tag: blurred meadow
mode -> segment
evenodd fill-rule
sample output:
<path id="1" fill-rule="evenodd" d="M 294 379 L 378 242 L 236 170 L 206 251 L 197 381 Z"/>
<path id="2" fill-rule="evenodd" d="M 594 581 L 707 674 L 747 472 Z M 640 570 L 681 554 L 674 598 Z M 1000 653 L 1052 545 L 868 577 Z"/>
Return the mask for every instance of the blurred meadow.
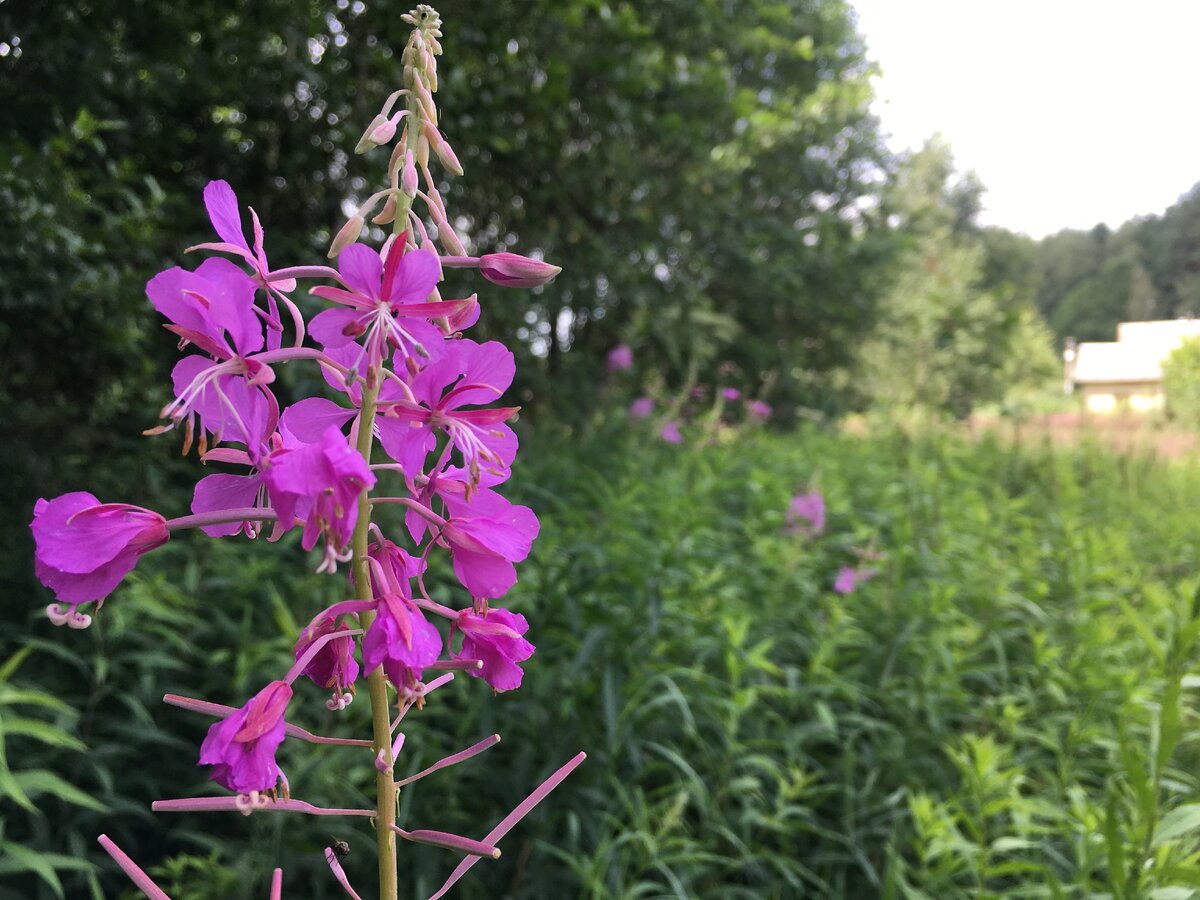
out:
<path id="1" fill-rule="evenodd" d="M 405 774 L 496 732 L 504 738 L 489 754 L 401 791 L 404 825 L 479 836 L 563 760 L 585 749 L 590 758 L 505 840 L 502 859 L 476 866 L 451 895 L 464 898 L 1090 898 L 1180 900 L 1200 896 L 1200 462 L 1200 344 L 1165 347 L 1151 387 L 1116 386 L 1106 414 L 1064 352 L 1115 339 L 1119 323 L 1188 321 L 1200 305 L 1200 190 L 1191 189 L 1164 213 L 1037 238 L 979 221 L 986 188 L 936 136 L 915 151 L 890 150 L 871 105 L 876 70 L 850 4 L 839 0 L 446 2 L 439 108 L 468 176 L 442 188 L 473 251 L 537 250 L 564 270 L 552 283 L 520 296 L 482 285 L 476 340 L 501 339 L 516 351 L 521 456 L 508 488 L 539 515 L 542 533 L 504 605 L 529 616 L 536 648 L 521 689 L 492 698 L 486 684 L 462 677 L 409 719 Z M 182 537 L 142 561 L 85 632 L 54 628 L 43 613 L 53 596 L 35 580 L 29 522 L 36 499 L 78 489 L 182 515 L 199 468 L 172 437 L 142 437 L 167 399 L 176 346 L 145 299 L 145 281 L 210 235 L 200 190 L 222 177 L 263 217 L 273 260 L 323 259 L 333 232 L 375 184 L 371 160 L 349 152 L 382 98 L 397 85 L 405 6 L 367 0 L 260 0 L 254 4 L 0 1 L 0 832 L 0 900 L 137 897 L 94 839 L 107 832 L 178 900 L 261 898 L 277 864 L 299 898 L 343 897 L 320 852 L 333 838 L 348 841 L 350 879 L 369 884 L 375 841 L 365 820 L 149 812 L 152 800 L 216 792 L 195 758 L 208 721 L 161 703 L 166 692 L 237 704 L 290 661 L 296 635 L 320 608 L 347 595 L 290 534 L 277 543 Z M 280 761 L 306 800 L 370 807 L 375 773 L 336 747 L 291 747 Z M 455 867 L 452 852 L 402 845 L 401 896 L 427 898 Z M 333 714 L 306 683 L 301 725 L 319 733 L 356 734 L 367 726 L 365 701 Z M 825 526 L 805 531 L 787 512 L 795 495 L 823 495 Z M 280 395 L 312 390 L 313 373 L 287 372 Z M 451 597 L 446 564 L 426 577 L 435 600 Z M 848 593 L 833 589 L 847 567 L 863 577 Z"/>

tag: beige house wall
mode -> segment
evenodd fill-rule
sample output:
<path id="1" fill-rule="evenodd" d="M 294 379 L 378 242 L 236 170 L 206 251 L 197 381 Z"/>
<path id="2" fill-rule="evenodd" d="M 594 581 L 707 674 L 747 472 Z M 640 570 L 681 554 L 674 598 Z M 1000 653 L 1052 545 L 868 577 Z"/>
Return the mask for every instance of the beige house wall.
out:
<path id="1" fill-rule="evenodd" d="M 1085 408 L 1091 413 L 1104 414 L 1124 411 L 1145 412 L 1160 408 L 1163 404 L 1163 395 L 1161 382 L 1150 383 L 1144 382 L 1115 382 L 1111 383 L 1092 383 L 1079 385 Z"/>

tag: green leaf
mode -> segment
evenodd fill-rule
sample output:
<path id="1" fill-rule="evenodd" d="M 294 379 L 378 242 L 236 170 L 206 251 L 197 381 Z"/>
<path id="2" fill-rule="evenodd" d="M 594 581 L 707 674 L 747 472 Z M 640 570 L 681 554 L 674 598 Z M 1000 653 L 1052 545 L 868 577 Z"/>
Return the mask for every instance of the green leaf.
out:
<path id="1" fill-rule="evenodd" d="M 67 802 L 100 812 L 107 812 L 108 808 L 102 803 L 50 771 L 39 769 L 16 772 L 12 776 L 17 785 L 27 794 L 33 796 L 44 793 L 49 793 Z"/>
<path id="2" fill-rule="evenodd" d="M 44 744 L 80 751 L 86 751 L 86 745 L 76 737 L 48 723 L 38 720 L 26 718 L 5 718 L 5 729 L 8 735 L 24 735 L 35 739 Z"/>
<path id="3" fill-rule="evenodd" d="M 20 871 L 31 871 L 37 874 L 54 892 L 57 897 L 64 898 L 64 894 L 61 882 L 53 866 L 41 855 L 21 845 L 9 842 L 1 842 L 0 849 L 7 860 L 21 867 Z"/>
<path id="4" fill-rule="evenodd" d="M 1165 843 L 1191 833 L 1200 829 L 1200 803 L 1191 803 L 1179 806 L 1171 810 L 1163 816 L 1154 834 L 1153 841 L 1153 846 L 1157 848 Z"/>

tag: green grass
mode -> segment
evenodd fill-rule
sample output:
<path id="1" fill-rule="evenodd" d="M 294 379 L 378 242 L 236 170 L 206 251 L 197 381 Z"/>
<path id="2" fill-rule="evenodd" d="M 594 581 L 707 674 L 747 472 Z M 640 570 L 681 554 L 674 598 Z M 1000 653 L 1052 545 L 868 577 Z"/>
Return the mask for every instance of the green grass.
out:
<path id="1" fill-rule="evenodd" d="M 461 677 L 409 720 L 403 772 L 499 731 L 505 740 L 484 756 L 404 790 L 401 815 L 407 825 L 483 835 L 525 792 L 581 748 L 590 760 L 502 843 L 503 859 L 475 867 L 455 896 L 544 898 L 1039 897 L 1188 898 L 1200 882 L 1200 789 L 1196 777 L 1197 559 L 1200 547 L 1200 469 L 1189 463 L 968 442 L 948 434 L 844 436 L 817 432 L 737 435 L 728 443 L 682 449 L 616 431 L 569 443 L 531 434 L 512 489 L 541 515 L 544 531 L 507 604 L 529 616 L 537 649 L 521 691 L 493 699 L 483 683 Z M 294 547 L 184 541 L 158 552 L 104 610 L 99 628 L 62 633 L 22 617 L 5 628 L 33 632 L 31 656 L 4 678 L 67 703 L 34 712 L 58 732 L 7 735 L 10 770 L 49 769 L 106 809 L 90 808 L 50 784 L 30 814 L 11 793 L 0 801 L 6 841 L 58 854 L 48 865 L 90 856 L 93 836 L 104 829 L 148 866 L 163 862 L 167 889 L 177 898 L 263 897 L 270 867 L 283 863 L 297 897 L 337 897 L 318 852 L 332 833 L 351 842 L 348 871 L 368 898 L 373 844 L 365 827 L 281 817 L 149 816 L 148 801 L 205 789 L 193 758 L 206 722 L 156 702 L 166 690 L 237 703 L 274 673 L 296 627 L 343 588 L 340 579 L 312 577 Z M 350 750 L 286 744 L 281 758 L 296 795 L 317 803 L 364 804 L 374 769 Z M 784 532 L 787 500 L 809 485 L 823 490 L 831 510 L 826 534 L 806 542 Z M 401 846 L 407 896 L 426 897 L 454 865 L 446 851 Z M 314 730 L 366 731 L 364 703 L 335 721 L 312 686 L 301 688 L 294 720 Z M 882 553 L 881 574 L 846 598 L 829 590 L 836 571 L 864 548 Z M 55 896 L 45 871 L 14 880 L 0 861 L 0 898 Z M 54 876 L 82 886 L 70 865 Z"/>

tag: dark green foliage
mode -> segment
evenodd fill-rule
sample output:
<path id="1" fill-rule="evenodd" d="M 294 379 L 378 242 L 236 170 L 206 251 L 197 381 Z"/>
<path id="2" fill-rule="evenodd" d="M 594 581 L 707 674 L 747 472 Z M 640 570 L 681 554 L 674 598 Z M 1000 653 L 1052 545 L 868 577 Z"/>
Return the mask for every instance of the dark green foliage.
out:
<path id="1" fill-rule="evenodd" d="M 609 348 L 623 339 L 657 364 L 671 388 L 711 379 L 723 359 L 738 364 L 746 385 L 773 385 L 773 404 L 786 416 L 795 403 L 826 409 L 838 400 L 813 376 L 845 363 L 878 295 L 875 285 L 891 239 L 864 202 L 885 162 L 868 109 L 868 69 L 847 8 L 841 0 L 681 0 L 647 5 L 576 0 L 551 4 L 447 0 L 440 104 L 447 132 L 469 174 L 446 185 L 447 202 L 477 249 L 540 249 L 566 271 L 536 294 L 503 291 L 456 273 L 450 293 L 479 289 L 486 313 L 475 337 L 504 339 L 519 352 L 517 396 L 529 415 L 547 411 L 569 421 L 594 403 L 597 367 Z M 182 248 L 210 237 L 199 194 L 209 178 L 226 178 L 262 218 L 276 266 L 321 260 L 345 198 L 362 198 L 380 186 L 386 151 L 353 158 L 348 151 L 401 75 L 395 48 L 406 31 L 394 4 L 277 0 L 244 4 L 96 0 L 67 6 L 42 0 L 0 4 L 0 39 L 15 47 L 0 59 L 0 209 L 0 407 L 0 420 L 22 424 L 3 441 L 3 544 L 25 561 L 31 552 L 23 524 L 37 495 L 82 488 L 116 494 L 128 471 L 149 471 L 145 501 L 171 483 L 169 453 L 137 438 L 166 398 L 173 345 L 144 300 L 143 285 L 158 269 L 185 261 Z M 5 590 L 29 590 L 24 563 L 2 566 Z"/>
<path id="2" fill-rule="evenodd" d="M 1167 412 L 1174 419 L 1189 429 L 1200 430 L 1200 340 L 1187 340 L 1173 351 L 1163 363 L 1163 385 Z"/>
<path id="3" fill-rule="evenodd" d="M 503 844 L 501 861 L 477 865 L 457 897 L 771 897 L 1144 895 L 1153 887 L 1188 883 L 1195 852 L 1195 719 L 1186 672 L 1196 661 L 1192 599 L 1200 530 L 1190 512 L 1200 501 L 1200 471 L 1084 450 L 1057 454 L 943 437 L 744 436 L 734 443 L 696 448 L 649 446 L 615 429 L 568 448 L 541 433 L 513 484 L 541 514 L 544 532 L 510 602 L 530 617 L 538 649 L 521 690 L 491 700 L 484 684 L 462 677 L 408 720 L 403 772 L 499 731 L 505 739 L 485 756 L 404 791 L 402 821 L 480 836 L 553 768 L 583 748 L 590 759 Z M 174 544 L 147 559 L 89 632 L 55 631 L 18 613 L 5 633 L 34 633 L 34 651 L 12 678 L 66 703 L 57 724 L 88 745 L 40 748 L 34 765 L 28 736 L 7 739 L 12 766 L 46 768 L 109 807 L 102 815 L 49 794 L 31 818 L 4 799 L 5 839 L 50 852 L 101 859 L 90 842 L 104 829 L 150 867 L 166 859 L 164 882 L 178 898 L 261 898 L 271 866 L 282 862 L 304 897 L 337 897 L 319 854 L 332 835 L 350 841 L 349 871 L 367 895 L 374 845 L 366 829 L 339 820 L 227 815 L 150 816 L 149 800 L 206 790 L 193 758 L 207 721 L 158 703 L 167 690 L 236 703 L 279 671 L 295 628 L 338 592 L 340 580 L 308 574 L 294 547 L 199 541 Z M 369 803 L 371 761 L 351 750 L 286 743 L 282 759 L 296 795 L 316 802 Z M 814 483 L 831 505 L 828 533 L 807 543 L 782 532 L 790 494 Z M 317 688 L 301 684 L 294 720 L 315 730 L 345 734 L 365 730 L 366 705 L 353 705 L 342 720 L 324 711 Z M 404 845 L 405 895 L 426 897 L 453 865 L 451 853 Z M 846 598 L 829 591 L 837 567 L 854 561 L 856 546 L 883 552 L 882 574 Z M 32 875 L 2 897 L 50 897 Z M 1140 865 L 1149 846 L 1161 865 Z M 241 873 L 231 885 L 217 869 Z"/>

